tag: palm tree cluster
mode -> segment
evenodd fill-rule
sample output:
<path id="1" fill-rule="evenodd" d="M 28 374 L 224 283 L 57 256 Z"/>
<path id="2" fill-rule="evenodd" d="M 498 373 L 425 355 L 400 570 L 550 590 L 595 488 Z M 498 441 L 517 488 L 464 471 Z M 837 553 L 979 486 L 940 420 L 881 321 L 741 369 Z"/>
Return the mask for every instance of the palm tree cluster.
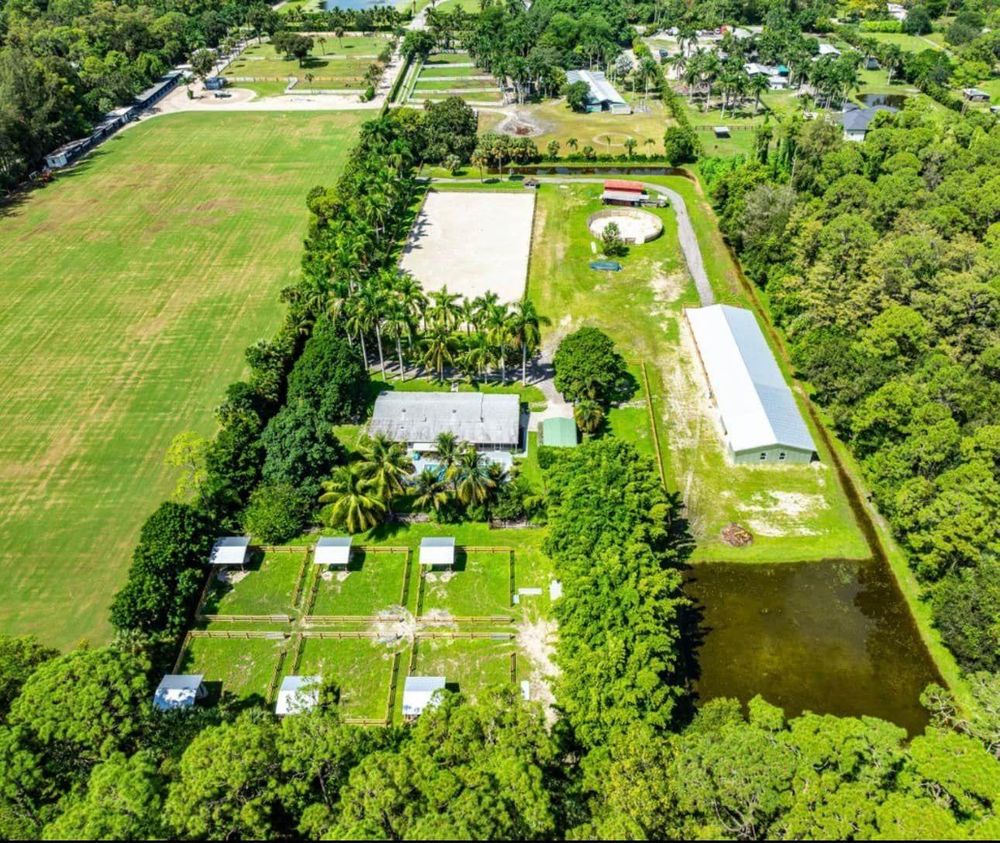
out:
<path id="1" fill-rule="evenodd" d="M 438 469 L 426 468 L 412 480 L 413 506 L 422 511 L 433 511 L 440 515 L 456 502 L 466 507 L 485 505 L 506 479 L 505 472 L 501 466 L 491 462 L 471 444 L 460 442 L 454 434 L 443 432 L 437 438 L 434 444 Z"/>
<path id="2" fill-rule="evenodd" d="M 383 433 L 360 443 L 360 460 L 338 468 L 330 479 L 322 484 L 323 492 L 318 501 L 323 504 L 329 504 L 328 521 L 331 525 L 344 527 L 351 533 L 364 532 L 379 524 L 386 515 L 391 514 L 392 501 L 404 493 L 407 479 L 415 471 L 404 444 L 391 441 Z"/>
<path id="3" fill-rule="evenodd" d="M 356 283 L 346 281 L 335 284 L 331 300 L 332 314 L 342 319 L 350 342 L 359 344 L 366 366 L 374 358 L 383 377 L 387 377 L 386 346 L 391 343 L 399 377 L 404 377 L 408 363 L 417 364 L 443 382 L 447 371 L 456 369 L 470 379 L 484 380 L 493 370 L 506 382 L 508 366 L 520 361 L 522 382 L 526 384 L 528 359 L 534 355 L 540 343 L 540 326 L 548 322 L 526 298 L 511 306 L 500 302 L 497 295 L 491 292 L 472 300 L 449 291 L 446 286 L 427 295 L 412 275 L 393 269 L 386 269 Z"/>

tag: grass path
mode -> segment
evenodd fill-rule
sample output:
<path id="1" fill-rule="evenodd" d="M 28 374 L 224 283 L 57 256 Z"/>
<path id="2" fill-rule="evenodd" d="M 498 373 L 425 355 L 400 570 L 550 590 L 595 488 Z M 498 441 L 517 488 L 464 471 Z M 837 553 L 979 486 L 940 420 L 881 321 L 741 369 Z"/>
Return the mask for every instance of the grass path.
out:
<path id="1" fill-rule="evenodd" d="M 4 433 L 0 441 L 0 576 L 6 587 L 0 600 L 0 633 L 36 633 L 47 643 L 67 647 L 84 638 L 97 642 L 108 638 L 107 606 L 122 581 L 141 522 L 169 494 L 173 480 L 161 459 L 173 435 L 186 428 L 213 433 L 212 411 L 227 384 L 242 375 L 244 346 L 273 332 L 283 314 L 276 293 L 296 276 L 307 215 L 303 198 L 313 185 L 333 182 L 365 113 L 174 114 L 139 124 L 102 146 L 97 153 L 18 205 L 0 211 L 0 252 L 3 256 L 5 305 L 0 323 L 0 392 L 4 397 Z"/>

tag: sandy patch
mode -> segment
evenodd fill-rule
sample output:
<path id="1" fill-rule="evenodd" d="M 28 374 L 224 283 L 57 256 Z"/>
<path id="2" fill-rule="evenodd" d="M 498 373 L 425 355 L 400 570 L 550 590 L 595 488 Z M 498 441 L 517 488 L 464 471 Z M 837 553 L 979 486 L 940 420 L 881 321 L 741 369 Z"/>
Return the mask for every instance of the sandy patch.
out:
<path id="1" fill-rule="evenodd" d="M 235 569 L 224 569 L 219 571 L 216 575 L 218 581 L 229 585 L 234 586 L 250 575 L 250 571 Z"/>
<path id="2" fill-rule="evenodd" d="M 472 299 L 490 291 L 495 292 L 501 301 L 510 303 L 519 300 L 525 291 L 535 202 L 535 192 L 513 193 L 482 193 L 467 191 L 429 193 L 411 231 L 400 265 L 420 282 L 427 293 L 446 288 Z"/>
<path id="3" fill-rule="evenodd" d="M 516 639 L 520 653 L 526 658 L 530 666 L 528 679 L 530 700 L 542 703 L 547 723 L 553 724 L 557 716 L 555 710 L 555 697 L 551 687 L 552 680 L 558 677 L 560 671 L 554 660 L 554 640 L 557 633 L 557 623 L 552 620 L 540 618 L 530 621 L 524 621 L 518 625 Z"/>
<path id="4" fill-rule="evenodd" d="M 393 606 L 379 612 L 376 619 L 372 624 L 371 629 L 376 639 L 383 644 L 412 643 L 416 635 L 418 626 L 416 618 L 402 606 Z"/>
<path id="5" fill-rule="evenodd" d="M 829 506 L 822 495 L 774 491 L 756 493 L 746 502 L 739 505 L 739 510 L 750 516 L 747 520 L 747 525 L 752 532 L 758 535 L 772 537 L 818 535 L 817 531 L 806 526 L 801 522 L 813 519 L 816 515 Z"/>

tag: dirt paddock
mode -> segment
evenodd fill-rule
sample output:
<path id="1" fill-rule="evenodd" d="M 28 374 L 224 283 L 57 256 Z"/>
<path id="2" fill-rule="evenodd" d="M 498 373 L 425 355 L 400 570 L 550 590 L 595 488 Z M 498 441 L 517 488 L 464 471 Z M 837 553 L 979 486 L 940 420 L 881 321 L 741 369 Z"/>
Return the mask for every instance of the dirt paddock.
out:
<path id="1" fill-rule="evenodd" d="M 535 198 L 534 192 L 521 193 L 455 192 L 430 192 L 412 229 L 401 260 L 401 268 L 411 273 L 428 293 L 447 286 L 448 290 L 473 299 L 488 291 L 494 291 L 502 302 L 516 302 L 523 296 L 527 276 Z"/>

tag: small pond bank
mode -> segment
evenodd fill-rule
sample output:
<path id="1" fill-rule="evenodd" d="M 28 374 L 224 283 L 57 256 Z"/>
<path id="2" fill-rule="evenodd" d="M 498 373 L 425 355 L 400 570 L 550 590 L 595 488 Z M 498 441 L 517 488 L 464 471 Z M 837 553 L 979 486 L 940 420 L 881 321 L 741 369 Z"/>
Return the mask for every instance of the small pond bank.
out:
<path id="1" fill-rule="evenodd" d="M 912 735 L 921 732 L 929 719 L 918 698 L 927 683 L 942 682 L 887 566 L 881 561 L 843 561 L 762 565 L 707 563 L 695 565 L 687 574 L 686 592 L 695 602 L 700 617 L 699 670 L 696 687 L 700 702 L 725 695 L 745 702 L 758 693 L 793 717 L 806 710 L 845 716 L 873 715 L 901 725 Z"/>

